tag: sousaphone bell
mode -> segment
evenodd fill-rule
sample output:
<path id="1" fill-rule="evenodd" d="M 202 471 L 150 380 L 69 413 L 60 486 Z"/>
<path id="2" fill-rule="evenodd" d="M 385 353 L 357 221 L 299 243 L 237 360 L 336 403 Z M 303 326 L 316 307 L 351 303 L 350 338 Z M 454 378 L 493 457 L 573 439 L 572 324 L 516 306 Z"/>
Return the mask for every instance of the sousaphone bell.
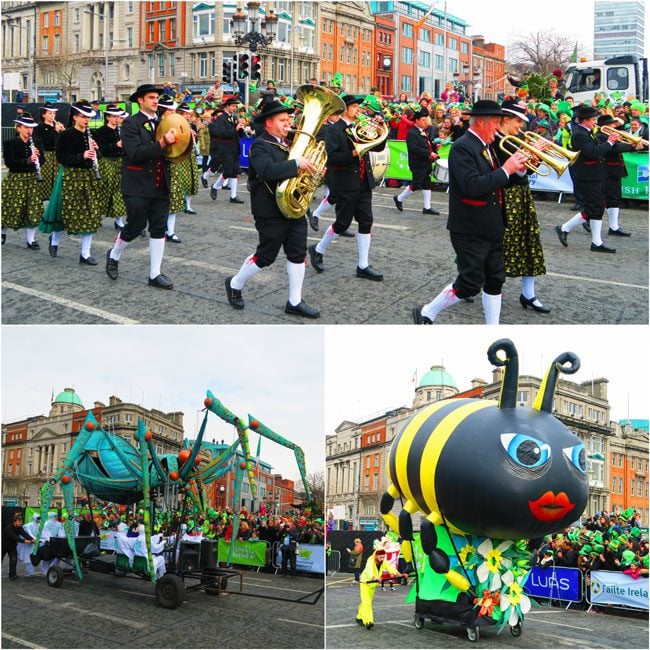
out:
<path id="1" fill-rule="evenodd" d="M 162 118 L 156 130 L 156 138 L 160 140 L 169 129 L 174 129 L 176 137 L 176 142 L 165 147 L 162 154 L 171 162 L 180 162 L 184 160 L 189 156 L 192 149 L 192 141 L 191 128 L 187 120 L 182 116 L 178 114 L 170 114 Z"/>

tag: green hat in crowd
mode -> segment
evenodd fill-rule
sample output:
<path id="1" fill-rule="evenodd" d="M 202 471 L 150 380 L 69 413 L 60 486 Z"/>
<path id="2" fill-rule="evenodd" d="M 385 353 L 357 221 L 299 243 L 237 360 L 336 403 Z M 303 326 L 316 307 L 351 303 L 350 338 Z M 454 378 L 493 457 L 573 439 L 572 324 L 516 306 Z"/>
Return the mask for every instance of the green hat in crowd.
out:
<path id="1" fill-rule="evenodd" d="M 550 114 L 550 108 L 547 104 L 543 103 L 538 103 L 536 109 L 536 110 L 540 110 L 548 114 Z"/>
<path id="2" fill-rule="evenodd" d="M 636 557 L 634 552 L 630 550 L 625 550 L 627 551 L 623 551 L 622 556 L 621 563 L 625 566 L 629 566 L 634 562 L 636 561 Z"/>
<path id="3" fill-rule="evenodd" d="M 637 539 L 641 537 L 641 531 L 638 527 L 634 526 L 636 527 L 631 528 L 629 535 Z"/>
<path id="4" fill-rule="evenodd" d="M 362 103 L 362 107 L 367 108 L 376 113 L 382 113 L 383 109 L 379 102 L 377 98 L 374 94 L 368 94 Z"/>
<path id="5" fill-rule="evenodd" d="M 330 84 L 331 87 L 337 88 L 341 88 L 343 79 L 343 77 L 341 73 L 336 73 L 332 78 Z"/>
<path id="6" fill-rule="evenodd" d="M 579 551 L 579 555 L 585 556 L 589 555 L 592 551 L 592 549 L 591 545 L 587 544 L 585 544 Z"/>
<path id="7" fill-rule="evenodd" d="M 608 546 L 611 550 L 616 551 L 620 548 L 620 541 L 617 539 L 612 539 L 608 542 Z"/>
<path id="8" fill-rule="evenodd" d="M 620 513 L 619 518 L 623 520 L 623 521 L 627 521 L 633 516 L 634 512 L 634 508 L 628 508 Z"/>
<path id="9" fill-rule="evenodd" d="M 604 552 L 605 548 L 602 544 L 598 543 L 594 543 L 592 547 L 592 552 L 595 554 L 599 554 L 603 552 Z"/>
<path id="10" fill-rule="evenodd" d="M 602 543 L 603 539 L 603 535 L 601 531 L 595 531 L 592 536 L 592 540 L 597 543 Z"/>
<path id="11" fill-rule="evenodd" d="M 648 568 L 649 564 L 649 555 L 647 554 L 643 556 L 641 560 L 644 567 Z"/>

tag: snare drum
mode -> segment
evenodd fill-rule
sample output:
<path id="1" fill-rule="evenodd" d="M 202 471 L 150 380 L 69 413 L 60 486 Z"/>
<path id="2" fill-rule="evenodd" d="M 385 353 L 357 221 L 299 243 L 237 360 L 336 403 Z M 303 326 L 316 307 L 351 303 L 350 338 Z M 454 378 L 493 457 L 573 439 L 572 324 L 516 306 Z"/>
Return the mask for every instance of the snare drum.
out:
<path id="1" fill-rule="evenodd" d="M 433 175 L 437 182 L 448 184 L 449 182 L 449 166 L 448 159 L 438 159 L 435 164 L 433 168 Z"/>
<path id="2" fill-rule="evenodd" d="M 373 174 L 376 183 L 379 184 L 385 175 L 390 163 L 390 152 L 387 146 L 383 151 L 376 152 L 370 151 L 369 156 Z"/>

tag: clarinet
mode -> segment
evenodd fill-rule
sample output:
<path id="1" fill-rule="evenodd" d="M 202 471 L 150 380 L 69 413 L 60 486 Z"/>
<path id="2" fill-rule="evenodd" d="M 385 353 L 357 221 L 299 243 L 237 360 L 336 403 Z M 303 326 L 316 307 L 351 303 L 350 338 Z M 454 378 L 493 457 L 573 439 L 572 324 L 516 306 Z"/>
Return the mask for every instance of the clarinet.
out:
<path id="1" fill-rule="evenodd" d="M 40 162 L 38 155 L 34 165 L 38 182 L 42 182 L 44 180 L 42 176 Z M 32 155 L 37 152 L 31 135 L 28 140 L 28 143 L 30 147 Z"/>
<path id="2" fill-rule="evenodd" d="M 92 167 L 96 181 L 101 179 L 97 157 L 92 159 Z M 86 133 L 88 144 L 88 151 L 92 148 L 93 139 L 91 135 L 91 132 L 89 127 L 86 128 Z"/>
<path id="3" fill-rule="evenodd" d="M 192 137 L 193 143 L 193 148 L 194 152 L 197 157 L 200 156 L 200 150 L 196 140 L 196 136 L 193 130 L 191 129 L 190 129 Z"/>

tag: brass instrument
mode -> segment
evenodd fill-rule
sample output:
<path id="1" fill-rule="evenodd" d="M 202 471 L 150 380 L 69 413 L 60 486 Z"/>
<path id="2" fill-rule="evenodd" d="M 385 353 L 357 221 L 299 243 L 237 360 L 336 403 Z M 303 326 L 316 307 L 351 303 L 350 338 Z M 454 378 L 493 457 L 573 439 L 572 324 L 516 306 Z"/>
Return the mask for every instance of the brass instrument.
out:
<path id="1" fill-rule="evenodd" d="M 354 149 L 360 158 L 388 138 L 389 130 L 385 123 L 379 123 L 364 116 L 359 116 L 351 128 L 352 136 L 354 143 Z"/>
<path id="2" fill-rule="evenodd" d="M 526 156 L 526 160 L 523 165 L 531 171 L 541 176 L 548 176 L 550 173 L 550 169 L 545 172 L 540 171 L 543 165 L 556 171 L 557 175 L 561 176 L 566 170 L 577 156 L 574 152 L 569 152 L 554 144 L 560 150 L 564 151 L 572 156 L 564 156 L 561 161 L 558 153 L 550 154 L 542 151 L 534 146 L 527 140 L 512 135 L 508 135 L 500 139 L 499 148 L 506 153 L 511 154 L 518 152 Z M 511 145 L 513 149 L 506 148 L 506 143 Z"/>
<path id="3" fill-rule="evenodd" d="M 305 157 L 317 168 L 316 175 L 300 169 L 297 176 L 278 183 L 275 194 L 277 205 L 284 216 L 290 219 L 298 219 L 305 215 L 315 192 L 324 175 L 327 159 L 324 141 L 316 141 L 316 135 L 327 118 L 334 113 L 345 111 L 345 103 L 336 93 L 322 86 L 307 84 L 297 88 L 296 100 L 304 105 L 303 112 L 290 149 L 288 159 L 293 160 Z"/>
<path id="4" fill-rule="evenodd" d="M 182 115 L 175 113 L 171 113 L 161 119 L 156 130 L 156 137 L 158 140 L 163 137 L 166 132 L 173 128 L 175 130 L 176 142 L 165 147 L 163 154 L 170 162 L 180 162 L 189 156 L 192 148 L 192 143 L 191 128 L 188 122 Z"/>
<path id="5" fill-rule="evenodd" d="M 564 148 L 532 131 L 525 131 L 523 137 L 535 147 L 537 142 L 541 140 L 549 144 L 545 153 L 552 156 L 561 161 L 565 160 L 569 160 L 569 166 L 575 162 L 579 156 L 581 152 L 574 152 Z"/>
<path id="6" fill-rule="evenodd" d="M 636 146 L 640 143 L 644 146 L 648 146 L 649 142 L 639 136 L 635 136 L 625 131 L 622 131 L 612 127 L 608 126 L 599 127 L 599 131 L 605 135 L 609 136 L 612 135 L 618 135 L 620 140 L 628 144 Z"/>

